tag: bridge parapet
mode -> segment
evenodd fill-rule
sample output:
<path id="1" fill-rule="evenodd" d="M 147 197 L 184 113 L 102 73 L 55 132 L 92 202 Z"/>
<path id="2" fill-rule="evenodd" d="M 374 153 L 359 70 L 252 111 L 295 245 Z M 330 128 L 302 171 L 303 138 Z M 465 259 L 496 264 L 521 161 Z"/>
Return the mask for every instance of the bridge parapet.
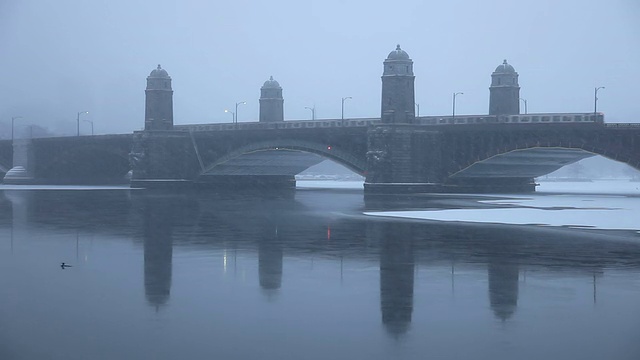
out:
<path id="1" fill-rule="evenodd" d="M 591 123 L 604 124 L 604 114 L 600 113 L 535 113 L 533 114 L 501 115 L 474 115 L 450 116 L 428 116 L 416 118 L 416 125 L 471 125 L 494 124 L 518 124 L 522 125 L 531 124 L 544 124 Z"/>
<path id="2" fill-rule="evenodd" d="M 226 131 L 251 130 L 277 130 L 300 129 L 333 128 L 359 128 L 372 126 L 380 123 L 380 118 L 357 118 L 355 119 L 337 119 L 315 120 L 295 120 L 280 122 L 253 122 L 231 123 L 200 124 L 180 125 L 174 125 L 174 131 Z"/>
<path id="3" fill-rule="evenodd" d="M 589 123 L 604 124 L 604 115 L 600 113 L 537 113 L 535 114 L 503 115 L 474 115 L 450 116 L 428 116 L 416 117 L 412 125 L 432 126 L 455 125 L 511 124 L 576 124 Z M 226 123 L 204 124 L 174 125 L 174 131 L 231 131 L 254 130 L 282 130 L 328 128 L 358 128 L 375 126 L 383 124 L 380 118 L 353 118 L 349 119 L 296 120 L 269 123 L 261 122 Z"/>
<path id="4" fill-rule="evenodd" d="M 609 123 L 604 125 L 606 126 L 604 127 L 611 129 L 639 129 L 640 127 L 640 123 Z"/>

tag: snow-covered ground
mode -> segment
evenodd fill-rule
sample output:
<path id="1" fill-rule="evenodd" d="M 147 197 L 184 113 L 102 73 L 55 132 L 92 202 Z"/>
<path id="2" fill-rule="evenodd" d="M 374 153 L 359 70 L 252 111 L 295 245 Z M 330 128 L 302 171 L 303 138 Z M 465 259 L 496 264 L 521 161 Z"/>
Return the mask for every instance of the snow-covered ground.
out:
<path id="1" fill-rule="evenodd" d="M 563 226 L 583 228 L 632 230 L 640 230 L 640 183 L 624 181 L 601 181 L 590 183 L 541 183 L 537 193 L 522 195 L 496 195 L 505 199 L 495 200 L 482 200 L 478 202 L 491 207 L 487 208 L 397 211 L 366 212 L 367 215 L 431 220 L 436 221 L 507 224 L 529 224 L 541 226 Z"/>

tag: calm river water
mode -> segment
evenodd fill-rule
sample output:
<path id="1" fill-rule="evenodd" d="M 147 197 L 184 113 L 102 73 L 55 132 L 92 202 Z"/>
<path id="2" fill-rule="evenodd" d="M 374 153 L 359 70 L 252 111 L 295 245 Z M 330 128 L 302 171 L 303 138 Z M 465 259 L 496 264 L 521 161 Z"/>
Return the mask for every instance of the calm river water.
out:
<path id="1" fill-rule="evenodd" d="M 284 194 L 166 194 L 124 189 L 58 190 L 5 190 L 0 191 L 0 359 L 579 359 L 640 359 L 640 234 L 633 230 L 573 229 L 559 226 L 505 225 L 404 219 L 364 215 L 372 211 L 450 208 L 465 209 L 490 206 L 471 197 L 413 197 L 365 198 L 359 189 L 304 189 Z M 62 261 L 73 266 L 62 270 Z"/>

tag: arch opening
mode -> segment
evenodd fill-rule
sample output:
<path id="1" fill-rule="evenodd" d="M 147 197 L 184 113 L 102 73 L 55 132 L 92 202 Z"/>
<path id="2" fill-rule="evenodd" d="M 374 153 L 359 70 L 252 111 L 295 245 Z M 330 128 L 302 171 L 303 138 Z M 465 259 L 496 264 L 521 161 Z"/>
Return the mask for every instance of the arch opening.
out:
<path id="1" fill-rule="evenodd" d="M 621 180 L 640 181 L 640 170 L 634 168 L 626 163 L 600 155 L 587 158 L 581 160 L 563 167 L 553 172 L 538 178 L 538 180 L 547 181 L 586 181 L 609 180 Z"/>
<path id="2" fill-rule="evenodd" d="M 536 178 L 553 172 L 565 166 L 589 157 L 595 156 L 596 154 L 580 149 L 572 148 L 550 147 L 530 147 L 532 148 L 510 150 L 475 162 L 449 176 L 454 179 L 469 178 Z"/>
<path id="3" fill-rule="evenodd" d="M 217 159 L 207 166 L 203 166 L 200 176 L 219 175 L 280 175 L 295 176 L 312 166 L 320 163 L 327 159 L 343 166 L 359 175 L 363 175 L 366 168 L 366 159 L 358 157 L 330 144 L 303 142 L 285 140 L 276 142 L 262 142 L 243 146 Z"/>

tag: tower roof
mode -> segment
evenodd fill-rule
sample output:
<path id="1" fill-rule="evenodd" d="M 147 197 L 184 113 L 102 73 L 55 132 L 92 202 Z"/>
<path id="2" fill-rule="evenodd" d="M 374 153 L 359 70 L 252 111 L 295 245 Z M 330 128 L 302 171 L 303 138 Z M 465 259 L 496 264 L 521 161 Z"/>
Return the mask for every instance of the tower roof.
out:
<path id="1" fill-rule="evenodd" d="M 270 76 L 270 79 L 264 82 L 263 86 L 262 87 L 263 89 L 274 88 L 272 89 L 277 89 L 281 88 L 280 84 L 275 80 L 274 81 L 273 76 Z"/>
<path id="2" fill-rule="evenodd" d="M 156 69 L 155 69 L 150 73 L 149 77 L 158 78 L 169 78 L 169 76 L 166 70 L 162 69 L 160 64 L 159 63 Z"/>
<path id="3" fill-rule="evenodd" d="M 494 72 L 497 73 L 514 73 L 516 72 L 513 66 L 507 63 L 507 60 L 505 59 L 502 64 L 501 64 L 496 68 Z"/>
<path id="4" fill-rule="evenodd" d="M 400 45 L 398 44 L 395 50 L 389 53 L 387 60 L 409 60 L 410 58 L 407 52 L 401 49 Z"/>

